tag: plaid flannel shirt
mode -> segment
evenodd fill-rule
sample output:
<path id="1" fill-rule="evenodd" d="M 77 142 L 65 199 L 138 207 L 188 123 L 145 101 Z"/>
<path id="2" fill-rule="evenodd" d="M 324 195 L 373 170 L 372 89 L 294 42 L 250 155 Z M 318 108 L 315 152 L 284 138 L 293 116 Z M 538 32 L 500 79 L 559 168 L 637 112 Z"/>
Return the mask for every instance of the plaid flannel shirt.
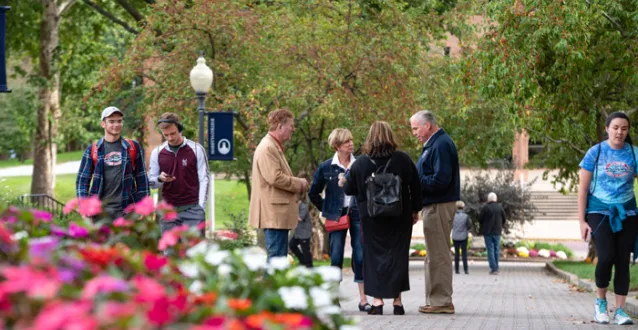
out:
<path id="1" fill-rule="evenodd" d="M 122 162 L 124 165 L 124 171 L 122 185 L 122 206 L 124 210 L 128 205 L 139 201 L 150 194 L 148 181 L 144 159 L 143 149 L 137 141 L 133 141 L 137 150 L 135 162 L 135 173 L 134 173 L 131 159 L 129 157 L 128 149 L 130 145 L 127 140 L 122 138 L 122 147 L 121 151 L 122 155 Z M 83 155 L 76 181 L 76 194 L 78 198 L 84 198 L 95 195 L 100 196 L 103 188 L 104 158 L 104 149 L 103 145 L 104 137 L 97 142 L 97 151 L 98 157 L 95 167 L 91 156 L 92 143 L 88 146 Z"/>

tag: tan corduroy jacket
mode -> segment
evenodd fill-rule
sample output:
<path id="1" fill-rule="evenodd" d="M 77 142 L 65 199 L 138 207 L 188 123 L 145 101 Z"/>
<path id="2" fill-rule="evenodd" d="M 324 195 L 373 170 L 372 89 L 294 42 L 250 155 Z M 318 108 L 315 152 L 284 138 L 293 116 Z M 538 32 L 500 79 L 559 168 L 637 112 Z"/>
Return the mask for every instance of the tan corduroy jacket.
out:
<path id="1" fill-rule="evenodd" d="M 283 152 L 279 147 L 277 141 L 268 133 L 261 141 L 255 151 L 252 166 L 252 187 L 249 214 L 249 225 L 256 228 L 283 229 L 294 229 L 298 222 L 298 216 L 297 193 L 302 192 L 302 183 L 300 178 L 294 177 Z"/>

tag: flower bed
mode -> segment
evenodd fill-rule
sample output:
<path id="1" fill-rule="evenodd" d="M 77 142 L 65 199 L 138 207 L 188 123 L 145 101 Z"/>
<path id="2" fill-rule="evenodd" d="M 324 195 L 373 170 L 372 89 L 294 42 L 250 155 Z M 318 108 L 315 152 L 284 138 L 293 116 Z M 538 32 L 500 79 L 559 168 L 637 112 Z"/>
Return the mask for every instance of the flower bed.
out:
<path id="1" fill-rule="evenodd" d="M 152 217 L 156 212 L 170 219 L 177 215 L 171 206 L 165 204 L 153 205 L 152 199 L 148 198 L 128 209 L 132 212 L 125 218 L 96 223 L 86 220 L 60 225 L 46 212 L 9 207 L 0 214 L 0 328 L 25 329 L 153 329 L 167 327 L 198 329 L 351 329 L 355 321 L 342 315 L 337 303 L 340 271 L 332 267 L 318 267 L 311 270 L 301 267 L 291 267 L 287 258 L 276 258 L 267 263 L 263 250 L 253 247 L 229 250 L 222 249 L 218 241 L 237 238 L 231 232 L 219 232 L 213 241 L 200 239 L 200 228 L 177 227 L 160 237 L 159 227 Z M 64 212 L 76 210 L 86 217 L 97 215 L 102 211 L 99 199 L 71 200 Z"/>

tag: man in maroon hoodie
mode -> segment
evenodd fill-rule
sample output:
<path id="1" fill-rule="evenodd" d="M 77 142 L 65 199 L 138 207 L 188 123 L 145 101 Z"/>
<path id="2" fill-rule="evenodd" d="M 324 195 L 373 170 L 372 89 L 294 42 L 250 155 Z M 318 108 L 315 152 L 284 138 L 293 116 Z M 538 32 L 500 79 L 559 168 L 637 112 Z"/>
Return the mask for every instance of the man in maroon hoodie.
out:
<path id="1" fill-rule="evenodd" d="M 159 221 L 162 234 L 173 227 L 185 224 L 191 227 L 197 226 L 205 221 L 205 209 L 209 180 L 208 160 L 205 150 L 201 145 L 182 136 L 183 126 L 178 115 L 174 113 L 163 113 L 158 121 L 158 126 L 166 141 L 157 148 L 152 151 L 150 159 L 149 184 L 152 188 L 161 188 L 163 199 L 174 207 L 178 213 L 178 218 L 173 221 Z"/>

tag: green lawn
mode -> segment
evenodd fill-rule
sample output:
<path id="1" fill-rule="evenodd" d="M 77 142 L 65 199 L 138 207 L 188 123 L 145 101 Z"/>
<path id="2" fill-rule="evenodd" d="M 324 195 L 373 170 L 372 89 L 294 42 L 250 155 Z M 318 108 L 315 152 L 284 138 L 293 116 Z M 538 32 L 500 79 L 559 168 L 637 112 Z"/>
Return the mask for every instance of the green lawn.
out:
<path id="1" fill-rule="evenodd" d="M 215 180 L 215 200 L 216 228 L 225 227 L 225 223 L 231 219 L 231 213 L 241 217 L 247 222 L 249 203 L 246 188 L 244 184 L 235 180 Z M 21 195 L 30 193 L 32 176 L 14 177 L 0 178 L 0 199 L 9 200 L 13 200 Z M 75 186 L 76 174 L 67 174 L 56 176 L 56 199 L 64 203 L 75 197 Z"/>
<path id="2" fill-rule="evenodd" d="M 0 178 L 0 189 L 2 192 L 2 197 L 7 200 L 12 200 L 24 194 L 30 193 L 32 177 L 30 176 L 20 176 L 18 177 L 10 177 Z M 58 175 L 56 178 L 55 198 L 63 203 L 75 197 L 75 186 L 76 174 L 68 174 L 64 175 Z"/>
<path id="3" fill-rule="evenodd" d="M 78 161 L 82 158 L 84 151 L 75 151 L 73 152 L 59 153 L 57 156 L 57 164 L 61 163 L 73 161 Z M 28 165 L 33 165 L 33 159 L 27 159 L 23 164 L 17 159 L 10 159 L 6 160 L 0 161 L 0 168 L 4 168 L 17 166 Z"/>
<path id="4" fill-rule="evenodd" d="M 594 282 L 595 265 L 582 261 L 578 262 L 570 261 L 558 261 L 558 260 L 553 263 L 560 269 L 568 272 L 574 274 L 580 278 L 584 279 L 588 279 Z M 631 267 L 630 274 L 631 272 L 630 281 L 630 291 L 634 291 L 638 290 L 638 269 L 635 267 Z M 613 291 L 613 275 L 609 287 L 609 291 Z"/>

